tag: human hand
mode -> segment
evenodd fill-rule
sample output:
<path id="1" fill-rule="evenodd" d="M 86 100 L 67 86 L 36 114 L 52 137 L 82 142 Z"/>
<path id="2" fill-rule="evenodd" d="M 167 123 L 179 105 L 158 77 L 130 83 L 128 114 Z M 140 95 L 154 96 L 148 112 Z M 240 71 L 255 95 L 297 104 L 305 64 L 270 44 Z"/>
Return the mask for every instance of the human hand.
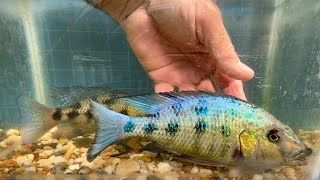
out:
<path id="1" fill-rule="evenodd" d="M 245 99 L 245 96 L 241 80 L 248 80 L 252 78 L 254 73 L 250 68 L 240 62 L 229 37 L 224 27 L 221 14 L 216 4 L 209 0 L 156 0 L 140 1 L 120 0 L 116 1 L 110 0 L 105 0 L 96 6 L 109 12 L 112 16 L 120 22 L 126 33 L 129 43 L 140 62 L 151 78 L 154 82 L 156 92 L 172 91 L 175 86 L 182 90 L 200 90 L 215 91 L 214 87 L 210 78 L 211 76 L 219 86 L 223 93 Z"/>

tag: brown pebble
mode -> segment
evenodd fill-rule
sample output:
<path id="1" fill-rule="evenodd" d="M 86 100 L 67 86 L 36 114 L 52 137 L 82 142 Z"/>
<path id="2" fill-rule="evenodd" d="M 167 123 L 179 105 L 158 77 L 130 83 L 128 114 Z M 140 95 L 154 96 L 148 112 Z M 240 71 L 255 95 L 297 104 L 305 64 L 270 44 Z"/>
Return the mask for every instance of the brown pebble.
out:
<path id="1" fill-rule="evenodd" d="M 182 171 L 186 173 L 190 173 L 192 168 L 194 167 L 192 166 L 186 166 L 182 168 Z"/>
<path id="2" fill-rule="evenodd" d="M 85 137 L 83 138 L 75 138 L 74 141 L 74 145 L 78 148 L 84 147 L 87 148 L 90 146 L 93 141 L 93 139 L 91 138 Z"/>
<path id="3" fill-rule="evenodd" d="M 10 168 L 17 168 L 20 166 L 16 163 L 17 162 L 11 159 L 8 159 L 1 162 L 7 167 Z"/>
<path id="4" fill-rule="evenodd" d="M 16 172 L 20 174 L 24 172 L 25 170 L 25 168 L 23 167 L 19 167 L 21 168 L 17 168 L 16 171 Z"/>
<path id="5" fill-rule="evenodd" d="M 144 157 L 139 158 L 145 162 L 151 162 L 152 158 L 151 160 L 151 157 L 147 156 L 142 156 Z"/>
<path id="6" fill-rule="evenodd" d="M 58 165 L 64 168 L 67 168 L 68 167 L 68 163 L 66 162 L 61 162 L 56 165 Z"/>

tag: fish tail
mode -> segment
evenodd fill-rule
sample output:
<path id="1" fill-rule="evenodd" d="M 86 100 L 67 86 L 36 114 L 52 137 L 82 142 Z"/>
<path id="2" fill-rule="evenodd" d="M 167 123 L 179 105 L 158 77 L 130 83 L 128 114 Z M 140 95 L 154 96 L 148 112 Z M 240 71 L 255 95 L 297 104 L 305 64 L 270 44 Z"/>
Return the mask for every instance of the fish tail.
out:
<path id="1" fill-rule="evenodd" d="M 25 143 L 32 143 L 34 142 L 42 136 L 48 131 L 55 126 L 58 122 L 53 119 L 52 117 L 55 112 L 55 109 L 53 108 L 48 107 L 38 102 L 27 97 L 21 97 L 18 101 L 19 107 L 21 114 L 23 128 L 22 126 L 21 131 L 22 142 Z"/>
<path id="2" fill-rule="evenodd" d="M 94 119 L 96 127 L 96 131 L 94 141 L 89 148 L 87 154 L 87 160 L 90 162 L 94 160 L 104 149 L 122 138 L 124 133 L 123 128 L 120 126 L 130 119 L 130 117 L 116 112 L 109 109 L 100 104 L 97 103 L 91 100 L 92 108 L 93 119 Z"/>

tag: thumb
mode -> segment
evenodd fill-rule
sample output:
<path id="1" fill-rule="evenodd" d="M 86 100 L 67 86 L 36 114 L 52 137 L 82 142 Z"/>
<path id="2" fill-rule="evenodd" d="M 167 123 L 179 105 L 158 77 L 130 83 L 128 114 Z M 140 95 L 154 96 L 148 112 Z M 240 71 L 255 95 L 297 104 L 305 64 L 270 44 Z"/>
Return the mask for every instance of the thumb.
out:
<path id="1" fill-rule="evenodd" d="M 202 0 L 197 6 L 197 25 L 196 23 L 197 30 L 197 34 L 202 44 L 204 44 L 209 51 L 215 61 L 216 68 L 228 76 L 235 79 L 244 80 L 248 80 L 252 78 L 254 74 L 253 70 L 241 62 L 236 52 L 228 34 L 223 24 L 221 13 L 219 9 L 215 3 L 210 0 Z"/>

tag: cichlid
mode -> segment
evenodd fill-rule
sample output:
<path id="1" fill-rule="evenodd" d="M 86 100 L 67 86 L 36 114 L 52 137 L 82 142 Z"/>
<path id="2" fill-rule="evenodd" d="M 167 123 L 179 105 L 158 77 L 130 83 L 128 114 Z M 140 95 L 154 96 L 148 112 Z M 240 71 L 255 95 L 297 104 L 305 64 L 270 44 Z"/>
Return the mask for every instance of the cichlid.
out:
<path id="1" fill-rule="evenodd" d="M 92 101 L 92 111 L 96 127 L 95 139 L 87 153 L 87 160 L 92 161 L 108 146 L 121 140 L 135 138 L 142 138 L 152 142 L 144 148 L 156 152 L 167 152 L 178 158 L 201 164 L 216 166 L 245 166 L 253 168 L 260 167 L 265 168 L 296 163 L 312 153 L 311 149 L 298 139 L 293 130 L 279 121 L 270 114 L 257 106 L 231 96 L 224 95 L 217 93 L 194 91 L 189 91 L 185 92 L 164 93 L 125 97 L 116 98 L 117 101 L 123 102 L 142 111 L 146 115 L 143 117 L 133 117 L 113 111 L 98 103 Z"/>
<path id="2" fill-rule="evenodd" d="M 30 143 L 34 142 L 56 125 L 61 125 L 71 127 L 75 130 L 74 136 L 79 135 L 87 134 L 95 132 L 95 125 L 92 119 L 91 107 L 90 98 L 103 105 L 117 112 L 130 115 L 131 116 L 141 116 L 141 112 L 138 110 L 129 106 L 123 102 L 118 102 L 115 100 L 111 100 L 117 97 L 128 96 L 128 94 L 120 91 L 108 88 L 90 87 L 82 88 L 84 87 L 69 87 L 64 89 L 52 88 L 50 89 L 55 92 L 52 98 L 61 106 L 55 108 L 49 107 L 27 97 L 21 97 L 19 100 L 19 106 L 23 120 L 23 126 L 21 129 L 23 143 Z"/>

